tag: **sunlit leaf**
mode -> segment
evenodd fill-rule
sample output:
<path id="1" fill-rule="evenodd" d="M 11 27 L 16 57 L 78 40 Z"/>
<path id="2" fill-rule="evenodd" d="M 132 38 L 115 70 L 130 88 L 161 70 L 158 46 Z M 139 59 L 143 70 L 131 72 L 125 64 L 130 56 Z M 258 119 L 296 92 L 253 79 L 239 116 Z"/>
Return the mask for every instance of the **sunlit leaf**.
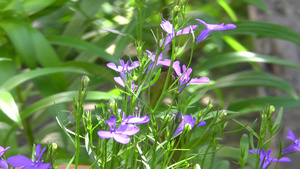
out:
<path id="1" fill-rule="evenodd" d="M 10 79 L 3 83 L 2 87 L 9 91 L 10 90 L 11 90 L 17 86 L 27 81 L 31 80 L 35 78 L 40 77 L 51 74 L 62 72 L 68 72 L 84 74 L 88 75 L 89 73 L 83 70 L 76 68 L 65 68 L 59 67 L 57 68 L 43 68 L 30 71 L 22 73 L 10 78 Z"/>
<path id="2" fill-rule="evenodd" d="M 27 1 L 22 1 L 22 4 L 24 9 L 27 14 L 32 14 L 41 10 L 45 8 L 54 2 L 56 0 L 25 0 Z"/>
<path id="3" fill-rule="evenodd" d="M 74 97 L 76 98 L 78 94 L 78 92 L 76 91 L 68 91 L 70 92 L 65 92 L 52 95 L 44 98 L 34 103 L 26 109 L 25 110 L 21 115 L 22 120 L 23 119 L 38 111 L 43 110 L 49 107 L 57 104 L 64 103 L 72 102 Z M 93 101 L 106 100 L 119 98 L 114 95 L 110 94 L 106 92 L 90 91 L 88 93 L 87 91 L 86 101 Z"/>
<path id="4" fill-rule="evenodd" d="M 22 124 L 18 109 L 18 108 L 16 104 L 12 95 L 7 91 L 3 89 L 0 89 L 0 108 L 4 114 L 10 118 L 12 120 L 18 125 L 21 127 L 22 127 Z"/>

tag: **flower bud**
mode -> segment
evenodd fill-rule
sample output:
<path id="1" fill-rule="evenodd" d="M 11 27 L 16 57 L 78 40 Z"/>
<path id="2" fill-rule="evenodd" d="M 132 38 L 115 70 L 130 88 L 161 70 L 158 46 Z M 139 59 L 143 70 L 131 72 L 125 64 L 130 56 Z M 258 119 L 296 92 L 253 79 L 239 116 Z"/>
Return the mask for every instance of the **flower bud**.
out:
<path id="1" fill-rule="evenodd" d="M 197 164 L 192 168 L 195 169 L 201 169 L 201 166 L 198 164 Z"/>
<path id="2" fill-rule="evenodd" d="M 180 12 L 181 10 L 180 6 L 178 5 L 177 4 L 174 8 L 174 12 Z"/>
<path id="3" fill-rule="evenodd" d="M 84 75 L 81 80 L 81 88 L 82 86 L 81 91 L 86 91 L 88 87 L 88 85 L 90 81 L 91 80 L 87 77 L 89 76 Z"/>
<path id="4" fill-rule="evenodd" d="M 275 111 L 275 107 L 272 105 L 270 105 L 267 109 L 268 118 L 270 118 L 274 115 Z"/>
<path id="5" fill-rule="evenodd" d="M 214 106 L 211 104 L 210 103 L 207 107 L 207 111 L 210 111 Z"/>
<path id="6" fill-rule="evenodd" d="M 184 128 L 183 133 L 184 135 L 189 132 L 192 128 L 191 123 L 190 125 L 189 123 L 185 125 Z"/>
<path id="7" fill-rule="evenodd" d="M 137 81 L 138 77 L 138 76 L 135 75 L 131 78 L 135 81 Z"/>
<path id="8" fill-rule="evenodd" d="M 175 119 L 174 122 L 175 120 L 174 125 L 176 126 L 180 124 L 182 122 L 183 116 L 181 112 L 177 112 L 176 117 L 175 115 Z"/>
<path id="9" fill-rule="evenodd" d="M 114 111 L 117 109 L 117 103 L 114 99 L 110 99 L 108 103 L 108 108 L 112 110 L 113 112 L 110 112 L 114 114 Z"/>
<path id="10" fill-rule="evenodd" d="M 225 119 L 227 115 L 227 111 L 226 110 L 222 110 L 221 114 L 220 112 L 218 118 L 217 117 L 217 122 L 219 122 Z"/>
<path id="11" fill-rule="evenodd" d="M 52 143 L 51 146 L 52 155 L 54 152 L 56 152 L 56 151 L 58 147 L 56 143 Z"/>

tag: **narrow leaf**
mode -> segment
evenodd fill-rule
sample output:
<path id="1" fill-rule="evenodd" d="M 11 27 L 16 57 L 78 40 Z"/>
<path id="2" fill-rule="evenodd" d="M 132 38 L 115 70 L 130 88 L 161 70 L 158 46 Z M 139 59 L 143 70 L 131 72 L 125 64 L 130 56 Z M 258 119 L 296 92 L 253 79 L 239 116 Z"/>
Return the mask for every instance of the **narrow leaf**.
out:
<path id="1" fill-rule="evenodd" d="M 283 96 L 281 97 L 256 97 L 254 98 L 244 99 L 231 103 L 229 107 L 228 106 L 228 110 L 237 111 L 243 113 L 248 113 L 256 111 L 260 111 L 269 105 L 273 105 L 275 108 L 279 108 L 282 107 L 286 109 L 300 108 L 300 101 L 293 98 L 291 97 Z"/>
<path id="2" fill-rule="evenodd" d="M 22 124 L 18 109 L 18 108 L 15 102 L 13 97 L 10 92 L 6 91 L 7 90 L 0 89 L 0 110 L 2 110 L 4 114 L 10 118 L 12 120 L 19 126 L 22 128 Z"/>
<path id="3" fill-rule="evenodd" d="M 53 44 L 65 46 L 74 48 L 86 51 L 87 52 L 91 53 L 98 56 L 103 59 L 110 62 L 117 62 L 117 59 L 116 59 L 109 54 L 103 49 L 93 44 L 83 40 L 74 38 L 59 36 L 47 36 L 47 39 Z"/>
<path id="4" fill-rule="evenodd" d="M 54 105 L 62 103 L 72 102 L 74 97 L 77 98 L 78 92 L 76 91 L 67 91 L 69 92 L 65 92 L 52 95 L 44 98 L 36 102 L 30 106 L 23 112 L 22 111 L 21 118 L 23 119 L 37 112 L 38 111 L 42 110 Z M 87 92 L 86 100 L 89 101 L 95 101 L 104 100 L 114 99 L 118 98 L 114 95 L 105 92 L 89 91 L 91 92 Z"/>
<path id="5" fill-rule="evenodd" d="M 243 0 L 246 2 L 261 9 L 267 13 L 271 13 L 270 12 L 267 7 L 265 3 L 261 0 Z"/>
<path id="6" fill-rule="evenodd" d="M 243 20 L 245 21 L 240 21 L 236 23 L 237 29 L 225 31 L 224 30 L 223 34 L 238 35 L 250 35 L 260 37 L 265 37 L 276 38 L 290 41 L 300 45 L 300 34 L 286 27 L 276 24 L 255 21 Z"/>
<path id="7" fill-rule="evenodd" d="M 25 0 L 27 1 L 22 1 L 22 5 L 24 10 L 25 10 L 26 13 L 30 15 L 39 11 L 43 9 L 52 4 L 55 0 Z"/>
<path id="8" fill-rule="evenodd" d="M 68 72 L 84 74 L 88 75 L 89 73 L 83 70 L 76 68 L 63 68 L 57 67 L 59 68 L 43 68 L 34 70 L 17 75 L 10 78 L 10 79 L 3 83 L 2 87 L 4 87 L 7 91 L 11 90 L 22 83 L 33 79 L 39 77 L 51 74 L 64 72 Z"/>
<path id="9" fill-rule="evenodd" d="M 212 85 L 210 89 L 222 88 L 233 87 L 263 86 L 268 87 L 275 88 L 284 91 L 289 94 L 296 99 L 298 98 L 297 94 L 296 93 L 289 83 L 284 80 L 269 74 L 261 72 L 249 71 L 243 71 L 245 72 L 241 72 L 225 76 L 215 81 L 214 85 Z"/>
<path id="10" fill-rule="evenodd" d="M 231 53 L 216 55 L 207 59 L 200 63 L 199 67 L 200 71 L 207 70 L 219 67 L 237 63 L 246 62 L 250 62 L 269 63 L 276 64 L 286 66 L 297 68 L 299 69 L 300 65 L 296 63 L 281 59 L 273 57 L 266 55 L 258 54 L 250 52 L 235 52 Z"/>

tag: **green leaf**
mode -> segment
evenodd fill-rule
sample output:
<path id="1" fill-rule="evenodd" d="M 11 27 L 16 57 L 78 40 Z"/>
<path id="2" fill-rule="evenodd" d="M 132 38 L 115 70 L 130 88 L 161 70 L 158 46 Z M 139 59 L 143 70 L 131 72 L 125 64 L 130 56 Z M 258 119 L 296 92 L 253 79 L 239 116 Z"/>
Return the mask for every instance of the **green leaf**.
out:
<path id="1" fill-rule="evenodd" d="M 300 101 L 295 99 L 291 97 L 285 96 L 281 96 L 283 97 L 258 97 L 246 99 L 239 100 L 230 104 L 230 105 L 228 108 L 228 110 L 236 111 L 244 113 L 247 113 L 256 111 L 260 111 L 265 108 L 269 105 L 273 105 L 276 108 L 280 108 L 280 107 L 292 109 L 293 108 L 300 108 Z"/>
<path id="2" fill-rule="evenodd" d="M 86 51 L 87 52 L 91 53 L 98 56 L 103 59 L 107 61 L 114 62 L 116 63 L 118 60 L 113 57 L 113 56 L 109 54 L 103 49 L 93 44 L 83 40 L 74 38 L 59 36 L 47 36 L 48 41 L 53 44 L 60 45 L 70 47 Z"/>
<path id="3" fill-rule="evenodd" d="M 16 104 L 13 97 L 10 92 L 6 91 L 7 90 L 0 89 L 0 108 L 7 117 L 8 117 L 16 123 L 19 127 L 23 128 L 17 105 Z"/>
<path id="4" fill-rule="evenodd" d="M 79 61 L 70 61 L 68 62 L 64 62 L 62 65 L 62 66 L 67 67 L 75 67 L 82 68 L 93 74 L 99 78 L 99 77 L 103 78 L 111 83 L 115 83 L 115 81 L 113 79 L 114 76 L 116 76 L 116 74 L 112 73 L 113 71 L 107 67 L 92 63 Z"/>
<path id="5" fill-rule="evenodd" d="M 7 19 L 0 22 L 0 25 L 6 33 L 10 39 L 10 40 L 14 46 L 15 50 L 19 53 L 22 58 L 22 59 L 29 68 L 35 68 L 37 65 L 37 60 L 35 56 L 34 48 L 32 44 L 33 44 L 33 41 L 30 34 L 28 29 L 29 29 L 27 24 L 16 18 L 12 18 L 14 19 Z"/>
<path id="6" fill-rule="evenodd" d="M 34 70 L 20 74 L 17 75 L 10 78 L 10 79 L 3 83 L 2 87 L 9 91 L 11 90 L 22 83 L 33 79 L 36 78 L 51 74 L 63 72 L 67 72 L 78 73 L 88 75 L 89 73 L 83 70 L 76 68 L 64 68 L 58 67 L 56 68 L 43 68 Z"/>
<path id="7" fill-rule="evenodd" d="M 225 158 L 238 159 L 239 155 L 239 150 L 237 148 L 225 146 L 221 146 L 223 147 L 219 149 L 216 153 L 217 156 Z"/>
<path id="8" fill-rule="evenodd" d="M 296 93 L 289 83 L 284 80 L 269 74 L 261 72 L 249 71 L 243 71 L 245 72 L 241 72 L 225 76 L 215 81 L 215 82 L 210 88 L 210 90 L 218 88 L 237 87 L 258 86 L 262 86 L 274 88 L 284 91 L 289 94 L 296 99 L 298 98 L 297 94 Z"/>
<path id="9" fill-rule="evenodd" d="M 35 68 L 37 64 L 36 59 L 42 66 L 47 67 L 60 66 L 60 61 L 53 48 L 42 34 L 37 30 L 33 28 L 27 23 L 19 19 L 15 18 L 10 18 L 0 22 L 0 25 L 6 32 L 14 46 L 22 57 L 25 63 L 31 68 Z"/>
<path id="10" fill-rule="evenodd" d="M 37 112 L 38 111 L 42 110 L 54 105 L 62 103 L 72 102 L 73 100 L 73 98 L 77 98 L 78 94 L 78 92 L 76 91 L 67 91 L 69 92 L 64 92 L 52 95 L 44 98 L 36 102 L 30 106 L 22 112 L 21 117 L 22 119 L 26 118 L 31 115 Z M 95 101 L 104 100 L 115 99 L 119 98 L 114 95 L 104 92 L 92 91 L 88 91 L 90 92 L 87 92 L 86 100 L 89 101 Z"/>
<path id="11" fill-rule="evenodd" d="M 261 0 L 243 0 L 246 2 L 257 7 L 261 9 L 267 13 L 271 13 L 270 12 L 267 7 L 265 3 Z"/>
<path id="12" fill-rule="evenodd" d="M 241 139 L 240 142 L 240 148 L 239 146 L 240 155 L 239 162 L 245 164 L 246 161 L 248 156 L 249 144 L 249 139 L 247 134 L 243 134 Z"/>
<path id="13" fill-rule="evenodd" d="M 276 131 L 280 124 L 282 120 L 283 113 L 283 109 L 281 106 L 280 109 L 276 118 L 275 122 L 274 122 L 272 130 L 275 131 Z"/>
<path id="14" fill-rule="evenodd" d="M 9 58 L 0 58 L 0 62 L 3 61 L 13 61 Z"/>
<path id="15" fill-rule="evenodd" d="M 29 17 L 33 20 L 37 20 L 35 19 L 42 17 L 51 13 L 55 11 L 59 10 L 59 8 L 62 8 L 67 1 L 70 1 L 68 0 L 56 0 L 51 4 L 47 6 L 47 7 L 42 10 L 40 10 L 37 12 L 36 12 Z"/>
<path id="16" fill-rule="evenodd" d="M 236 23 L 237 28 L 233 30 L 224 31 L 223 34 L 238 35 L 250 35 L 260 37 L 265 37 L 276 38 L 290 41 L 300 45 L 300 34 L 286 27 L 276 24 L 255 21 L 243 20 L 245 21 L 240 21 Z"/>
<path id="17" fill-rule="evenodd" d="M 22 1 L 22 4 L 24 9 L 26 13 L 30 15 L 39 11 L 43 9 L 52 4 L 55 0 L 25 0 L 27 1 Z"/>
<path id="18" fill-rule="evenodd" d="M 219 161 L 214 168 L 215 169 L 229 169 L 230 165 L 230 163 L 226 160 L 221 160 L 223 161 Z"/>
<path id="19" fill-rule="evenodd" d="M 84 32 L 86 32 L 86 30 L 94 20 L 94 18 L 102 4 L 106 2 L 105 1 L 93 0 L 84 0 L 86 1 L 81 1 L 75 2 L 72 6 L 75 12 L 73 16 L 72 15 L 72 20 L 68 23 L 63 32 L 63 36 L 70 37 L 81 37 Z M 70 48 L 62 47 L 61 46 L 58 50 L 59 55 L 63 58 L 67 58 L 66 57 L 70 51 Z"/>
<path id="20" fill-rule="evenodd" d="M 200 63 L 199 67 L 200 71 L 208 70 L 210 69 L 237 63 L 246 62 L 252 62 L 267 63 L 271 63 L 286 66 L 297 68 L 299 69 L 300 65 L 296 63 L 281 59 L 265 55 L 253 53 L 251 52 L 234 52 L 232 53 L 231 53 L 216 55 L 207 59 Z"/>

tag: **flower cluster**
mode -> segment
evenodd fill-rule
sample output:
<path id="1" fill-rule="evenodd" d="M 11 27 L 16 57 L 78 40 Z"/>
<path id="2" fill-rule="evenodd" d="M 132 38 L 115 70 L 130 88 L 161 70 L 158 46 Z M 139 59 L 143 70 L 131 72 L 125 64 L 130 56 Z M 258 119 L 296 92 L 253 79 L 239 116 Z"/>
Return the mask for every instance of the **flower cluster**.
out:
<path id="1" fill-rule="evenodd" d="M 271 155 L 272 151 L 270 150 L 267 151 L 267 154 L 264 148 L 262 148 L 261 151 L 261 153 L 259 149 L 255 149 L 255 152 L 258 156 L 259 154 L 260 162 L 260 167 L 258 168 L 265 169 L 269 166 L 271 162 L 291 162 L 291 160 L 287 157 L 283 157 L 279 159 L 275 159 L 271 157 Z M 249 150 L 250 153 L 254 153 L 254 151 L 253 150 Z"/>
<path id="2" fill-rule="evenodd" d="M 236 25 L 232 24 L 228 24 L 224 25 L 224 23 L 220 24 L 208 24 L 204 21 L 200 19 L 195 19 L 200 22 L 199 23 L 198 25 L 192 25 L 189 26 L 177 31 L 176 34 L 173 25 L 168 21 L 163 21 L 160 25 L 163 30 L 167 33 L 166 39 L 162 42 L 161 47 L 162 45 L 166 46 L 171 43 L 172 39 L 176 37 L 176 36 L 188 34 L 194 32 L 194 28 L 195 29 L 199 27 L 197 26 L 201 23 L 206 27 L 200 34 L 197 38 L 197 41 L 195 42 L 199 43 L 205 39 L 207 38 L 211 31 L 222 31 L 226 30 L 235 29 L 236 27 Z"/>
<path id="3" fill-rule="evenodd" d="M 275 159 L 270 156 L 272 151 L 270 150 L 266 151 L 268 152 L 266 153 L 264 148 L 262 148 L 261 152 L 257 149 L 255 149 L 255 152 L 258 156 L 259 154 L 260 162 L 260 168 L 265 169 L 269 166 L 271 162 L 291 162 L 291 160 L 287 157 L 283 157 L 279 159 Z M 292 131 L 290 130 L 288 130 L 288 136 L 284 137 L 294 142 L 280 153 L 285 154 L 290 153 L 296 151 L 300 151 L 300 142 L 299 144 L 300 138 L 296 139 L 296 138 Z M 253 150 L 249 150 L 250 153 L 254 153 L 254 151 Z"/>
<path id="4" fill-rule="evenodd" d="M 138 133 L 140 129 L 136 126 L 133 124 L 141 124 L 149 122 L 149 117 L 147 116 L 139 117 L 131 115 L 130 115 L 127 117 L 126 117 L 124 112 L 123 111 L 123 116 L 121 121 L 121 125 L 116 129 L 117 121 L 115 116 L 113 114 L 110 118 L 110 120 L 105 120 L 105 122 L 109 125 L 110 131 L 98 131 L 98 133 L 99 137 L 103 139 L 112 138 L 116 141 L 122 144 L 128 144 L 131 139 L 127 136 L 131 136 L 134 135 Z M 119 114 L 121 111 L 120 110 L 119 108 Z"/>
<path id="5" fill-rule="evenodd" d="M 34 161 L 32 161 L 28 158 L 27 157 L 22 155 L 12 156 L 7 159 L 7 163 L 2 157 L 2 156 L 6 150 L 8 150 L 10 147 L 5 148 L 5 150 L 1 145 L 0 148 L 0 167 L 2 167 L 4 169 L 8 169 L 8 164 L 9 164 L 13 167 L 20 167 L 23 169 L 50 169 L 51 167 L 52 166 L 48 163 L 45 163 L 41 162 L 41 158 L 46 149 L 46 147 L 44 147 L 41 151 L 41 147 L 39 143 L 37 146 L 36 144 L 35 157 Z"/>
<path id="6" fill-rule="evenodd" d="M 163 20 L 160 25 L 163 30 L 167 33 L 166 37 L 160 46 L 166 46 L 171 43 L 172 39 L 177 36 L 184 35 L 191 33 L 193 33 L 200 23 L 204 25 L 206 27 L 197 38 L 197 44 L 207 38 L 211 31 L 221 31 L 233 29 L 237 27 L 233 24 L 228 24 L 224 25 L 224 23 L 220 24 L 208 24 L 202 20 L 196 19 L 199 23 L 198 25 L 191 25 L 182 29 L 175 31 L 173 26 L 168 20 Z M 140 65 L 139 61 L 135 61 L 130 64 L 130 60 L 125 63 L 122 59 L 120 61 L 121 65 L 116 67 L 115 63 L 108 63 L 107 66 L 112 69 L 120 73 L 120 77 L 114 77 L 114 80 L 120 85 L 125 88 L 125 84 L 129 84 L 130 88 L 133 90 L 137 90 L 138 86 L 134 82 L 132 79 L 128 82 L 128 77 L 131 71 L 136 68 Z M 179 92 L 181 92 L 183 88 L 187 86 L 191 83 L 210 83 L 209 77 L 193 78 L 189 77 L 192 73 L 192 68 L 188 68 L 184 65 L 182 65 L 182 70 L 179 61 L 175 61 L 172 68 L 176 73 L 179 78 Z M 159 66 L 157 65 L 170 66 L 171 64 L 171 59 L 163 59 L 163 55 L 161 52 L 157 58 L 150 50 L 146 50 L 148 57 L 152 62 L 149 67 L 146 71 L 147 73 L 155 67 Z"/>
<path id="7" fill-rule="evenodd" d="M 129 83 L 127 82 L 128 76 L 130 72 L 131 71 L 135 68 L 139 66 L 139 62 L 138 61 L 134 61 L 131 65 L 129 59 L 126 63 L 121 59 L 120 61 L 121 65 L 119 66 L 117 66 L 113 63 L 112 62 L 107 64 L 107 68 L 108 67 L 120 73 L 120 76 L 118 77 L 114 77 L 114 80 L 120 85 L 125 88 L 125 84 Z M 135 85 L 133 80 L 131 80 L 130 85 L 132 90 L 136 90 L 137 88 L 137 86 Z"/>
<path id="8" fill-rule="evenodd" d="M 108 125 L 110 129 L 109 131 L 98 131 L 99 137 L 103 139 L 112 138 L 116 141 L 123 144 L 127 144 L 130 140 L 129 136 L 134 135 L 139 132 L 139 128 L 135 124 L 145 123 L 149 121 L 149 117 L 145 116 L 141 117 L 130 115 L 127 118 L 123 112 L 123 116 L 121 122 L 117 122 L 117 119 L 115 115 L 111 115 L 110 120 L 104 120 Z M 203 83 L 210 83 L 210 79 L 208 77 L 194 78 L 191 77 L 192 73 L 192 68 L 188 68 L 185 64 L 181 66 L 179 61 L 175 61 L 172 63 L 171 59 L 164 59 L 162 52 L 157 56 L 150 51 L 146 50 L 147 55 L 150 62 L 149 66 L 142 72 L 148 74 L 150 70 L 152 70 L 159 66 L 165 66 L 169 67 L 173 64 L 172 68 L 176 74 L 178 78 L 178 91 L 179 93 L 187 86 L 192 83 L 198 84 Z M 211 31 L 220 31 L 232 29 L 237 27 L 233 24 L 219 24 L 221 25 L 213 24 L 209 24 L 199 19 L 195 19 L 200 22 L 196 25 L 191 25 L 179 30 L 175 31 L 173 24 L 167 20 L 163 20 L 160 25 L 162 29 L 166 32 L 166 36 L 160 45 L 160 47 L 165 47 L 170 44 L 175 37 L 188 34 L 193 33 L 196 28 L 198 28 L 199 24 L 202 24 L 206 27 L 198 37 L 197 39 L 197 43 L 205 39 L 209 35 Z M 127 85 L 133 92 L 137 91 L 138 87 L 135 83 L 132 72 L 136 68 L 140 66 L 139 61 L 133 61 L 132 64 L 129 60 L 125 63 L 121 58 L 120 63 L 121 65 L 118 66 L 114 63 L 108 63 L 107 67 L 114 70 L 119 73 L 120 73 L 120 77 L 114 77 L 115 81 L 125 89 Z M 192 129 L 197 121 L 196 117 L 194 118 L 190 115 L 184 115 L 181 119 L 180 123 L 173 136 L 175 136 L 182 132 L 185 126 L 189 124 Z M 198 127 L 206 124 L 204 120 L 195 126 Z M 121 110 L 119 109 L 119 113 L 121 116 Z M 154 83 L 151 87 L 155 85 Z M 116 124 L 120 124 L 119 126 Z"/>

